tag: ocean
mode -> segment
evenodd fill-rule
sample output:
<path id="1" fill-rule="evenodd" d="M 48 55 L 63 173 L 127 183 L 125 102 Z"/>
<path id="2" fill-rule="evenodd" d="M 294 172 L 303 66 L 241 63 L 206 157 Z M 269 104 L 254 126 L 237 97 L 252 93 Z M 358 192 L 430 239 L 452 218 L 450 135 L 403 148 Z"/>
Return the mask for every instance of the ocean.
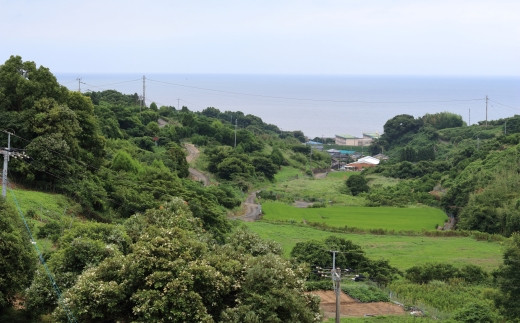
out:
<path id="1" fill-rule="evenodd" d="M 359 136 L 364 132 L 382 133 L 385 122 L 398 114 L 407 114 L 419 117 L 425 114 L 447 111 L 461 115 L 466 124 L 473 124 L 486 120 L 486 99 L 487 95 L 487 120 L 494 120 L 520 114 L 520 77 L 453 77 L 401 76 L 353 76 L 331 75 L 252 75 L 190 74 L 143 74 L 132 74 L 83 74 L 67 73 L 55 75 L 60 83 L 72 90 L 91 91 L 116 90 L 126 94 L 143 93 L 143 82 L 147 106 L 153 102 L 160 106 L 187 107 L 192 111 L 201 111 L 207 107 L 214 107 L 222 111 L 240 111 L 260 117 L 264 122 L 276 125 L 284 131 L 301 130 L 308 138 L 323 137 L 333 137 L 337 134 Z"/>

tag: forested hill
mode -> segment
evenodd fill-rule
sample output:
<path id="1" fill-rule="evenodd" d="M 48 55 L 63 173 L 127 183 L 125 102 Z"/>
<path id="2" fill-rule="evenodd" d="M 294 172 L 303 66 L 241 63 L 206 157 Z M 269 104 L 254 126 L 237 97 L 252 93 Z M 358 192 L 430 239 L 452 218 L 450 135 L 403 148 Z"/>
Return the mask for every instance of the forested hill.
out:
<path id="1" fill-rule="evenodd" d="M 262 241 L 253 234 L 239 230 L 232 233 L 227 214 L 239 206 L 245 192 L 257 184 L 271 180 L 281 165 L 290 164 L 296 167 L 307 167 L 308 148 L 301 144 L 305 139 L 301 131 L 284 132 L 254 116 L 208 108 L 201 112 L 192 112 L 187 107 L 141 106 L 137 95 L 127 95 L 112 91 L 82 93 L 71 91 L 60 85 L 48 69 L 14 55 L 0 67 L 0 126 L 3 146 L 7 147 L 8 135 L 12 149 L 22 149 L 30 159 L 10 159 L 8 180 L 19 188 L 64 194 L 72 200 L 65 209 L 73 217 L 69 222 L 42 215 L 39 208 L 29 210 L 28 228 L 35 236 L 52 242 L 52 248 L 45 248 L 35 271 L 36 260 L 16 206 L 4 202 L 0 205 L 2 217 L 1 223 L 0 309 L 9 308 L 22 291 L 27 313 L 37 322 L 41 315 L 53 315 L 53 320 L 106 321 L 221 321 L 273 320 L 310 322 L 319 319 L 318 300 L 303 294 L 305 269 L 282 259 L 280 246 Z M 206 156 L 198 160 L 202 169 L 211 173 L 219 184 L 206 187 L 190 179 L 183 140 L 200 146 Z M 322 168 L 330 162 L 325 155 L 316 154 L 312 165 Z"/>
<path id="2" fill-rule="evenodd" d="M 82 93 L 70 91 L 59 85 L 48 69 L 36 66 L 33 62 L 23 62 L 20 57 L 12 57 L 0 69 L 0 111 L 2 115 L 0 129 L 11 132 L 11 147 L 24 148 L 31 161 L 11 160 L 9 174 L 13 181 L 28 188 L 66 193 L 83 206 L 85 215 L 106 221 L 122 217 L 157 206 L 168 196 L 180 196 L 194 204 L 206 205 L 213 213 L 207 217 L 218 219 L 223 211 L 220 206 L 232 208 L 240 202 L 226 184 L 205 190 L 184 179 L 188 176 L 188 167 L 181 141 L 187 140 L 206 149 L 204 154 L 209 155 L 207 169 L 221 178 L 238 184 L 246 192 L 252 182 L 272 179 L 279 166 L 288 162 L 281 151 L 296 146 L 296 150 L 307 152 L 299 146 L 305 139 L 302 131 L 282 132 L 274 125 L 265 124 L 260 118 L 240 112 L 223 112 L 211 107 L 201 112 L 192 112 L 186 107 L 180 108 L 152 105 L 142 108 L 137 95 L 126 95 L 113 91 Z M 1 139 L 7 147 L 7 133 Z M 306 160 L 300 156 L 291 156 L 302 161 Z"/>
<path id="3" fill-rule="evenodd" d="M 443 208 L 449 215 L 455 217 L 458 229 L 475 230 L 483 232 L 500 234 L 508 236 L 520 230 L 520 116 L 488 122 L 481 122 L 477 125 L 468 126 L 464 124 L 460 116 L 446 112 L 415 118 L 409 115 L 399 115 L 389 120 L 384 127 L 384 135 L 370 147 L 373 153 L 384 151 L 391 156 L 390 161 L 369 171 L 404 180 L 394 188 L 382 190 L 375 188 L 370 192 L 368 197 L 373 205 L 400 205 L 412 203 L 423 203 Z"/>

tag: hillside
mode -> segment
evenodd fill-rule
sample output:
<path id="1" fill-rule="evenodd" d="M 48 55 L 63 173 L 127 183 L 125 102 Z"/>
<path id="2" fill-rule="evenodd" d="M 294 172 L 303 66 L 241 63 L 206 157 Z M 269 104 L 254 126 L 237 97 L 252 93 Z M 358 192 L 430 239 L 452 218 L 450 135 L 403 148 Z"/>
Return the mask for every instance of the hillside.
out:
<path id="1" fill-rule="evenodd" d="M 1 203 L 1 232 L 0 302 L 1 320 L 44 321 L 131 321 L 320 322 L 319 300 L 305 292 L 313 284 L 330 285 L 330 269 L 325 284 L 317 276 L 317 266 L 328 267 L 333 259 L 330 250 L 338 250 L 337 264 L 355 274 L 365 275 L 360 294 L 387 287 L 414 306 L 417 299 L 428 304 L 450 319 L 461 311 L 438 299 L 463 299 L 464 306 L 474 303 L 485 308 L 484 316 L 508 317 L 507 311 L 517 303 L 507 287 L 517 263 L 497 267 L 497 250 L 504 244 L 504 256 L 516 260 L 519 245 L 515 233 L 520 229 L 518 160 L 520 117 L 510 117 L 504 134 L 505 120 L 491 121 L 489 126 L 465 126 L 460 117 L 447 113 L 421 117 L 397 116 L 387 122 L 384 135 L 370 147 L 372 152 L 386 151 L 391 160 L 360 174 L 333 173 L 322 181 L 314 177 L 313 169 L 327 170 L 331 163 L 330 156 L 304 145 L 305 135 L 300 131 L 285 132 L 255 116 L 209 107 L 198 113 L 186 107 L 143 105 L 138 96 L 109 91 L 80 93 L 62 87 L 48 69 L 14 55 L 0 67 L 0 126 L 5 153 L 23 152 L 30 157 L 9 159 L 8 200 Z M 364 251 L 374 245 L 358 246 L 349 236 L 353 231 L 364 234 L 393 235 L 409 232 L 391 243 L 417 244 L 428 235 L 444 235 L 489 241 L 491 251 L 468 261 L 456 261 L 460 253 L 446 250 L 440 263 L 389 262 L 397 247 L 378 253 Z M 242 203 L 250 193 L 261 189 L 260 200 L 273 200 L 266 204 L 266 220 L 319 228 L 316 240 L 299 234 L 288 251 L 228 218 L 243 214 Z M 456 232 L 435 233 L 447 215 L 457 220 Z M 438 294 L 435 300 L 422 299 L 427 288 L 451 290 L 452 295 Z M 346 183 L 354 175 L 366 185 L 358 192 Z M 296 210 L 288 205 L 302 200 L 316 209 Z M 341 212 L 352 212 L 358 222 L 352 227 Z M 272 240 L 275 230 L 264 225 L 262 236 Z M 198 158 L 186 159 L 195 146 Z M 478 266 L 478 261 L 490 261 L 484 266 Z M 456 283 L 461 293 L 454 293 Z M 412 294 L 420 290 L 421 297 Z"/>
<path id="2" fill-rule="evenodd" d="M 1 320 L 43 321 L 161 321 L 243 321 L 246 315 L 264 321 L 274 319 L 312 322 L 319 318 L 319 300 L 303 293 L 305 270 L 281 258 L 281 249 L 275 244 L 263 241 L 250 232 L 233 230 L 233 223 L 227 220 L 227 214 L 238 212 L 242 197 L 252 186 L 271 180 L 280 164 L 289 163 L 300 166 L 303 154 L 286 147 L 300 147 L 301 133 L 284 132 L 254 116 L 233 112 L 222 113 L 214 108 L 194 113 L 187 108 L 159 107 L 154 103 L 142 109 L 137 96 L 110 91 L 82 93 L 70 91 L 58 84 L 49 69 L 13 56 L 0 67 L 0 127 L 3 131 L 2 141 L 5 148 L 9 137 L 12 149 L 25 152 L 29 159 L 10 158 L 8 180 L 24 190 L 8 187 L 9 201 L 1 205 L 2 229 L 0 246 L 3 256 L 0 272 L 0 310 L 8 316 L 0 316 Z M 194 164 L 220 184 L 204 186 L 191 179 L 184 145 L 188 141 L 202 149 L 204 155 Z M 284 300 L 285 304 L 276 311 L 258 300 L 257 297 Z M 268 284 L 257 273 L 279 278 Z M 237 120 L 236 145 L 233 121 Z"/>

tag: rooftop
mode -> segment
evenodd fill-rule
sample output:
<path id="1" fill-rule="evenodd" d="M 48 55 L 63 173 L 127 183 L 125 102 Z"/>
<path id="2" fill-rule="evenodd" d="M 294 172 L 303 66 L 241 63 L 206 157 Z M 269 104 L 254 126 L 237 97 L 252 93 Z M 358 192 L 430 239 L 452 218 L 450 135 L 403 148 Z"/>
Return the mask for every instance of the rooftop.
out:
<path id="1" fill-rule="evenodd" d="M 336 134 L 336 137 L 339 137 L 347 139 L 354 139 L 358 138 L 358 137 L 350 135 L 351 134 L 344 134 L 340 135 Z"/>

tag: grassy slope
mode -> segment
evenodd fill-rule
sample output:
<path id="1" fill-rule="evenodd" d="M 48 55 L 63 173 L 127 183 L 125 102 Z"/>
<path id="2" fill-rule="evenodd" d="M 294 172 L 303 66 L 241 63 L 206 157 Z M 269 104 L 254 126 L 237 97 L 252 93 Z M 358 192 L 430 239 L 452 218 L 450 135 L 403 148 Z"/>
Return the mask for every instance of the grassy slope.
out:
<path id="1" fill-rule="evenodd" d="M 391 265 L 403 270 L 415 265 L 430 262 L 442 262 L 451 263 L 456 266 L 467 264 L 475 264 L 481 266 L 488 271 L 497 268 L 502 259 L 502 247 L 501 243 L 479 241 L 466 237 L 438 237 L 385 235 L 332 233 L 308 227 L 273 224 L 262 222 L 244 223 L 253 231 L 257 233 L 263 238 L 277 241 L 282 245 L 285 256 L 289 256 L 290 252 L 296 243 L 311 240 L 322 240 L 331 235 L 339 236 L 352 241 L 361 246 L 368 256 L 372 259 L 388 259 Z"/>
<path id="2" fill-rule="evenodd" d="M 18 212 L 18 205 L 22 212 L 31 230 L 31 234 L 38 244 L 40 251 L 44 252 L 53 248 L 53 244 L 51 240 L 47 239 L 37 239 L 37 233 L 40 227 L 52 220 L 60 222 L 65 226 L 70 226 L 76 217 L 79 207 L 72 202 L 66 197 L 60 194 L 55 194 L 19 189 L 15 189 L 7 191 L 7 200 L 14 205 Z M 23 228 L 24 232 L 27 229 Z"/>
<path id="3" fill-rule="evenodd" d="M 64 214 L 71 205 L 71 204 L 66 197 L 60 194 L 55 194 L 33 191 L 18 189 L 13 190 L 8 190 L 7 197 L 8 201 L 15 203 L 15 197 L 22 211 L 26 214 L 28 210 L 32 210 L 43 217 L 47 215 L 59 215 Z"/>
<path id="4" fill-rule="evenodd" d="M 330 172 L 325 179 L 313 179 L 303 174 L 301 171 L 291 167 L 283 167 L 281 171 L 276 174 L 274 183 L 264 189 L 283 192 L 284 196 L 289 196 L 296 200 L 302 200 L 313 201 L 317 200 L 327 202 L 331 201 L 336 204 L 341 205 L 355 205 L 360 206 L 365 204 L 365 199 L 343 194 L 339 194 L 341 187 L 345 185 L 345 181 L 351 173 L 343 172 Z"/>

